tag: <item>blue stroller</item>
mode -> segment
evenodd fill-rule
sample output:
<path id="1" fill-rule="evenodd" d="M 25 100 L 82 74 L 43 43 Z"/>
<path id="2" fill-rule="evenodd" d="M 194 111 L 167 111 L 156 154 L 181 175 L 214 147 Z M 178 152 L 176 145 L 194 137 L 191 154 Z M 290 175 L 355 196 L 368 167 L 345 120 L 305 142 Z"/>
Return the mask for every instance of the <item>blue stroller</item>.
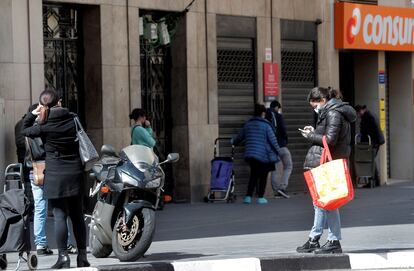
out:
<path id="1" fill-rule="evenodd" d="M 216 138 L 214 144 L 214 157 L 211 163 L 211 168 L 210 189 L 207 196 L 204 198 L 204 202 L 224 201 L 233 203 L 236 199 L 236 195 L 234 195 L 234 191 L 235 179 L 233 167 L 234 153 L 234 145 L 231 146 L 231 156 L 221 156 L 221 152 L 218 157 L 217 154 L 218 144 L 220 140 L 227 140 L 227 142 L 230 142 L 230 138 Z"/>

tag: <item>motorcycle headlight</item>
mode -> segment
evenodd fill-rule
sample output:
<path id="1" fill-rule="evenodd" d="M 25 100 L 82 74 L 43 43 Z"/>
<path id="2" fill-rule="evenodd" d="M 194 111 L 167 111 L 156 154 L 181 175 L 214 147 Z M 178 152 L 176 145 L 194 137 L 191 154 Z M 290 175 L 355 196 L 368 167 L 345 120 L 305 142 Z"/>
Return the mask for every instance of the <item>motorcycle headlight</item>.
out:
<path id="1" fill-rule="evenodd" d="M 146 180 L 154 180 L 162 177 L 163 176 L 163 172 L 162 171 L 158 166 L 154 165 L 150 165 L 146 163 L 142 162 L 140 162 L 136 164 L 136 166 L 142 173 L 143 171 Z"/>
<path id="2" fill-rule="evenodd" d="M 145 173 L 147 171 L 151 169 L 151 165 L 150 165 L 147 163 L 143 162 L 139 162 L 135 164 L 135 165 L 140 171 Z"/>
<path id="3" fill-rule="evenodd" d="M 161 184 L 161 178 L 158 178 L 149 182 L 145 185 L 145 188 L 158 188 Z"/>

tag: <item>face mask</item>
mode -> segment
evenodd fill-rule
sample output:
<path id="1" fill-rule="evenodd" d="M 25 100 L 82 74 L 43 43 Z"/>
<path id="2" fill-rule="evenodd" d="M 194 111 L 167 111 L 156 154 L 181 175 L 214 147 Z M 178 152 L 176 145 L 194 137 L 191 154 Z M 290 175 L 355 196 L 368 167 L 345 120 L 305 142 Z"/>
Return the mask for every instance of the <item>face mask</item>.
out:
<path id="1" fill-rule="evenodd" d="M 314 110 L 318 115 L 322 107 L 319 103 L 315 109 L 314 107 Z"/>

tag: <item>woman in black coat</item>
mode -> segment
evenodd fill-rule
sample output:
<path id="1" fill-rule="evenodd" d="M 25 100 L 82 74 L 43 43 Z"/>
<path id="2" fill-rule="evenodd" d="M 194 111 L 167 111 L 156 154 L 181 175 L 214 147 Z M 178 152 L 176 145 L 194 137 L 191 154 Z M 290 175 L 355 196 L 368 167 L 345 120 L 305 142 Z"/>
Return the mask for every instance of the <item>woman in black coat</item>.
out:
<path id="1" fill-rule="evenodd" d="M 25 117 L 23 127 L 25 136 L 33 138 L 37 137 L 41 137 L 44 143 L 44 147 L 46 152 L 46 162 L 44 184 L 44 195 L 48 200 L 53 209 L 55 224 L 55 234 L 59 252 L 58 259 L 55 265 L 51 269 L 70 268 L 70 260 L 67 249 L 67 242 L 68 230 L 66 220 L 68 216 L 71 218 L 75 237 L 78 248 L 77 267 L 85 267 L 89 266 L 86 255 L 86 229 L 83 216 L 82 199 L 83 166 L 79 154 L 79 146 L 76 140 L 76 130 L 74 120 L 74 114 L 67 109 L 60 106 L 59 97 L 56 91 L 52 90 L 45 90 L 40 95 L 38 107 Z M 37 117 L 38 119 L 38 124 L 33 125 Z"/>
<path id="2" fill-rule="evenodd" d="M 318 115 L 318 117 L 315 130 L 312 126 L 306 126 L 302 131 L 302 135 L 310 141 L 312 145 L 305 159 L 304 168 L 306 170 L 319 166 L 323 148 L 322 138 L 325 136 L 333 159 L 348 159 L 351 152 L 351 129 L 350 124 L 356 121 L 356 112 L 348 103 L 342 102 L 340 92 L 331 88 L 326 88 L 316 87 L 310 91 L 308 98 L 309 103 Z M 341 227 L 339 211 L 338 209 L 330 211 L 314 206 L 315 213 L 314 216 L 314 224 L 310 233 L 308 241 L 302 246 L 297 248 L 297 252 L 304 253 L 309 253 L 314 251 L 319 254 L 326 253 L 341 253 L 342 249 L 340 244 L 341 236 Z M 329 230 L 328 237 L 328 241 L 320 248 L 319 240 L 327 224 Z"/>

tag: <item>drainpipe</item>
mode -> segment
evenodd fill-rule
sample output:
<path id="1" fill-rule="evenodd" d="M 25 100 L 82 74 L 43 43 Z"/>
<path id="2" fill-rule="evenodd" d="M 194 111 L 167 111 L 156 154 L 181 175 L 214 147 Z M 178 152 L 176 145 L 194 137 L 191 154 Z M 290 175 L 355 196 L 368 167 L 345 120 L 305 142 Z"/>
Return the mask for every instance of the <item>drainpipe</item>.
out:
<path id="1" fill-rule="evenodd" d="M 273 0 L 270 0 L 270 24 L 271 22 L 270 31 L 271 31 L 270 35 L 271 39 L 270 43 L 272 55 L 272 57 L 271 61 L 273 62 L 274 57 L 273 46 Z"/>
<path id="2" fill-rule="evenodd" d="M 131 71 L 130 51 L 130 42 L 129 23 L 129 0 L 126 0 L 126 11 L 127 29 L 127 48 L 128 66 L 128 85 L 129 103 L 129 111 L 127 112 L 131 112 Z"/>
<path id="3" fill-rule="evenodd" d="M 204 1 L 205 5 L 205 35 L 206 61 L 206 67 L 207 79 L 206 83 L 207 91 L 207 107 L 208 119 L 208 123 L 206 124 L 211 124 L 210 113 L 210 108 L 209 87 L 209 78 L 208 73 L 209 69 L 208 65 L 209 61 L 208 46 L 208 30 L 207 7 L 207 0 Z"/>
<path id="4" fill-rule="evenodd" d="M 27 0 L 27 14 L 28 22 L 27 20 L 28 28 L 28 55 L 29 73 L 29 84 L 30 100 L 29 105 L 33 104 L 32 103 L 32 71 L 31 48 L 31 37 L 30 18 L 30 7 L 29 0 Z"/>

